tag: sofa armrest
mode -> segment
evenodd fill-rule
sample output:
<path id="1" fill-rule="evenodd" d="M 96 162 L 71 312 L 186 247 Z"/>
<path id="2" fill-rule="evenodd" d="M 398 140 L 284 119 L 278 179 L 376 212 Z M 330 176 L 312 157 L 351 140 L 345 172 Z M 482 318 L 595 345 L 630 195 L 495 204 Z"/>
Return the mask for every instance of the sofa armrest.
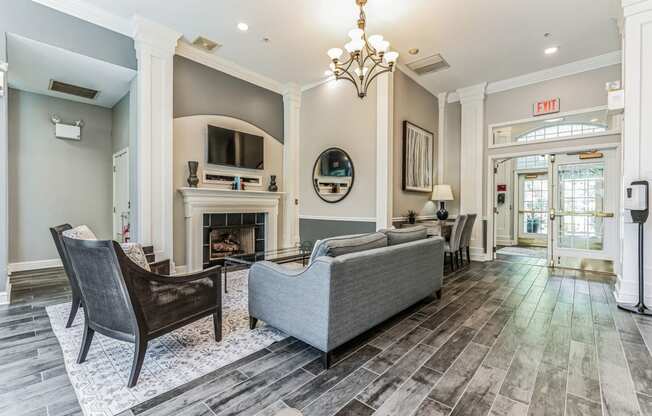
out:
<path id="1" fill-rule="evenodd" d="M 314 262 L 307 268 L 298 270 L 289 268 L 266 261 L 257 263 L 252 266 L 249 273 L 249 311 L 251 317 L 262 320 L 288 334 L 294 336 L 325 352 L 327 344 L 330 292 L 330 270 L 333 258 L 323 258 Z"/>

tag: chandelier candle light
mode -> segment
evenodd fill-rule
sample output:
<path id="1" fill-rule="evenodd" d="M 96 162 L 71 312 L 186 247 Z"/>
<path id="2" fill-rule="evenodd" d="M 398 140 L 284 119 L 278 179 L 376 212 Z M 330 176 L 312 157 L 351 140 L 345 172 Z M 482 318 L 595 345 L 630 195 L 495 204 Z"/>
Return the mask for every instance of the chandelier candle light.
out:
<path id="1" fill-rule="evenodd" d="M 368 0 L 355 0 L 360 9 L 360 16 L 358 22 L 358 28 L 351 30 L 348 35 L 352 39 L 344 47 L 349 54 L 348 58 L 341 59 L 344 52 L 341 48 L 332 48 L 327 53 L 332 61 L 330 69 L 336 80 L 344 79 L 353 83 L 360 98 L 364 98 L 372 81 L 381 74 L 393 71 L 399 55 L 396 51 L 389 51 L 390 43 L 380 35 L 374 35 L 367 38 L 366 30 L 366 19 L 364 7 Z"/>

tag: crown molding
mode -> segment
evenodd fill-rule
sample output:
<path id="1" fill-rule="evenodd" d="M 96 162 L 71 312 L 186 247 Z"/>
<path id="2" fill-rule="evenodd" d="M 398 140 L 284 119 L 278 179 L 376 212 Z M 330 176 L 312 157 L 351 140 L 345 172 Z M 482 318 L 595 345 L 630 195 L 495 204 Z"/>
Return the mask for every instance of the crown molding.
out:
<path id="1" fill-rule="evenodd" d="M 652 0 L 622 0 L 622 5 L 624 17 L 629 17 L 636 14 L 641 13 L 648 11 L 652 11 Z"/>
<path id="2" fill-rule="evenodd" d="M 233 62 L 201 50 L 182 40 L 178 44 L 176 50 L 176 54 L 204 65 L 225 73 L 253 84 L 280 94 L 285 93 L 285 88 L 282 83 L 273 79 L 243 67 Z"/>
<path id="3" fill-rule="evenodd" d="M 133 16 L 134 36 L 135 46 L 138 50 L 142 45 L 146 45 L 150 47 L 152 51 L 156 52 L 164 57 L 174 55 L 179 40 L 182 34 L 158 23 L 145 18 L 139 15 Z"/>
<path id="4" fill-rule="evenodd" d="M 492 94 L 535 84 L 551 80 L 565 77 L 622 63 L 622 51 L 615 51 L 609 53 L 559 66 L 499 81 L 487 83 L 486 94 Z M 460 101 L 460 95 L 456 92 L 451 92 L 448 97 L 448 102 L 452 103 Z M 652 0 L 645 0 L 652 2 Z M 466 89 L 464 88 L 457 91 Z"/>
<path id="5" fill-rule="evenodd" d="M 482 83 L 463 88 L 461 88 L 456 91 L 459 98 L 459 101 L 463 103 L 467 102 L 480 101 L 484 100 L 487 92 L 487 82 Z"/>
<path id="6" fill-rule="evenodd" d="M 134 34 L 134 28 L 131 19 L 122 17 L 109 12 L 103 9 L 85 2 L 77 0 L 32 0 L 33 2 L 80 19 L 104 28 L 124 35 L 132 38 Z"/>

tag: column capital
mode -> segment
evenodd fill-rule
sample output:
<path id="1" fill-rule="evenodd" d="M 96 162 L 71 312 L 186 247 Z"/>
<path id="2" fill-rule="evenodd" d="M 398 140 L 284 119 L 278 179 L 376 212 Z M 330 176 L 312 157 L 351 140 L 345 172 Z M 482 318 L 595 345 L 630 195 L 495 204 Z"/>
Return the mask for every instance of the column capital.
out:
<path id="1" fill-rule="evenodd" d="M 457 92 L 461 104 L 484 100 L 486 95 L 487 82 L 482 83 L 458 89 Z"/>
<path id="2" fill-rule="evenodd" d="M 301 99 L 302 93 L 300 85 L 293 83 L 287 83 L 283 88 L 283 99 L 285 103 L 293 103 L 297 105 L 301 105 Z"/>
<path id="3" fill-rule="evenodd" d="M 645 12 L 652 11 L 652 0 L 622 0 L 622 6 L 625 19 L 626 18 L 639 13 Z"/>
<path id="4" fill-rule="evenodd" d="M 139 15 L 135 15 L 133 19 L 134 33 L 134 40 L 137 51 L 142 50 L 142 46 L 147 46 L 150 50 L 152 54 L 162 57 L 174 56 L 178 41 L 182 35 L 178 32 L 165 26 L 147 19 Z"/>
<path id="5" fill-rule="evenodd" d="M 440 111 L 444 108 L 447 102 L 448 96 L 449 95 L 448 92 L 443 92 L 438 94 L 437 93 L 438 104 Z"/>

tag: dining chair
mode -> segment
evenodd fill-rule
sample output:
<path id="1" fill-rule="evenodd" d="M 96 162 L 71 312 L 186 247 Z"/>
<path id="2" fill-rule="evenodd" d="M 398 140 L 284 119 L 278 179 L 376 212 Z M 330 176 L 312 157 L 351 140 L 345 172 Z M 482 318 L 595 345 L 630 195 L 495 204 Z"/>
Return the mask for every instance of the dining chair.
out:
<path id="1" fill-rule="evenodd" d="M 477 215 L 478 214 L 468 214 L 467 217 L 462 234 L 462 237 L 460 247 L 460 257 L 463 264 L 463 255 L 465 250 L 466 252 L 467 260 L 470 265 L 471 260 L 470 255 L 470 242 L 473 230 L 474 225 Z"/>
<path id="2" fill-rule="evenodd" d="M 449 241 L 445 243 L 444 248 L 445 257 L 450 254 L 451 268 L 453 270 L 455 270 L 456 264 L 460 261 L 459 256 L 460 247 L 462 236 L 467 219 L 467 215 L 458 215 L 456 219 L 451 232 L 451 236 Z"/>

